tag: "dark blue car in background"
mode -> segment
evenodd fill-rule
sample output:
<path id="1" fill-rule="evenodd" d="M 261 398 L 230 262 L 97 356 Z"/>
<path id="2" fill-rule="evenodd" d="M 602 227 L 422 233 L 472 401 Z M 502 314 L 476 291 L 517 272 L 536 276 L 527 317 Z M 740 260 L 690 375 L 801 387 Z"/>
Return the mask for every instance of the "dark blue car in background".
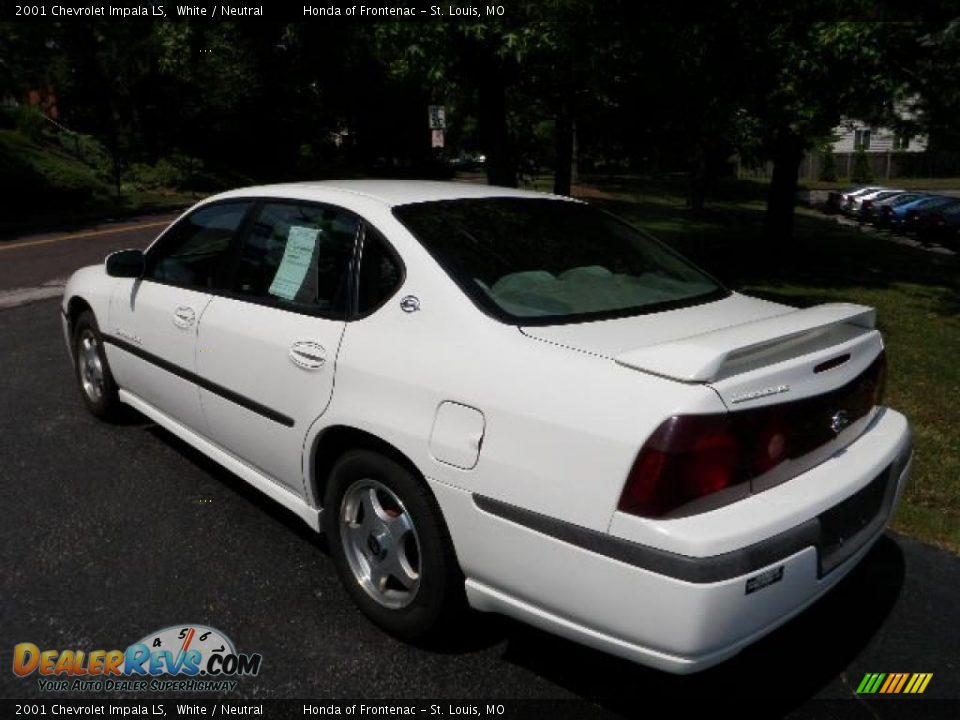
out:
<path id="1" fill-rule="evenodd" d="M 890 210 L 881 210 L 877 224 L 882 227 L 892 228 L 895 232 L 911 232 L 920 229 L 920 221 L 926 214 L 960 202 L 957 198 L 938 195 L 926 195 L 901 204 L 887 206 Z"/>

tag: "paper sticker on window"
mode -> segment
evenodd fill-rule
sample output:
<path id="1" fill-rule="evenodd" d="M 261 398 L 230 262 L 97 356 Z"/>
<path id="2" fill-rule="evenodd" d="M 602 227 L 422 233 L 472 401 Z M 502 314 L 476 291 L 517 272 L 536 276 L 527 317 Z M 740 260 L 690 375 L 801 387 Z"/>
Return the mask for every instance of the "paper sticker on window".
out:
<path id="1" fill-rule="evenodd" d="M 283 257 L 269 289 L 271 295 L 288 300 L 294 300 L 301 291 L 307 289 L 304 282 L 312 265 L 312 260 L 317 247 L 318 229 L 299 226 L 291 226 L 289 230 Z"/>

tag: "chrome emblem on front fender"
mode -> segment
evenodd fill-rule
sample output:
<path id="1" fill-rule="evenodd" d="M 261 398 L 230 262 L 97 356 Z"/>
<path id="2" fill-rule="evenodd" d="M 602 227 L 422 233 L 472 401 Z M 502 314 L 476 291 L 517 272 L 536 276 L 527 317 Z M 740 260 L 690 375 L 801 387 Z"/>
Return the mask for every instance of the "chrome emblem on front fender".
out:
<path id="1" fill-rule="evenodd" d="M 850 425 L 851 421 L 848 412 L 844 410 L 838 410 L 830 419 L 830 429 L 834 434 L 838 434 L 843 430 Z"/>
<path id="2" fill-rule="evenodd" d="M 118 337 L 125 339 L 138 345 L 142 345 L 142 341 L 139 336 L 127 333 L 117 327 L 115 330 L 114 334 Z"/>

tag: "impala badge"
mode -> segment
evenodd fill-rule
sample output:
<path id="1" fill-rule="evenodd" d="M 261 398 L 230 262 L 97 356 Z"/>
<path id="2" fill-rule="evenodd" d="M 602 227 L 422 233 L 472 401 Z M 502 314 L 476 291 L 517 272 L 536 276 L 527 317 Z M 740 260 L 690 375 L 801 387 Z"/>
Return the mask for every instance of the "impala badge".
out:
<path id="1" fill-rule="evenodd" d="M 401 299 L 400 306 L 403 311 L 407 313 L 412 313 L 418 311 L 420 308 L 420 301 L 416 296 L 408 295 Z"/>
<path id="2" fill-rule="evenodd" d="M 830 429 L 834 434 L 838 434 L 843 430 L 850 425 L 851 421 L 848 412 L 844 410 L 839 410 L 830 418 Z"/>
<path id="3" fill-rule="evenodd" d="M 786 384 L 773 387 L 769 387 L 754 391 L 741 394 L 732 398 L 730 403 L 736 404 L 774 395 L 789 392 L 791 388 Z"/>
<path id="4" fill-rule="evenodd" d="M 119 328 L 115 328 L 115 335 L 121 338 L 125 339 L 138 345 L 142 345 L 142 341 L 140 337 L 136 335 L 130 334 L 125 332 Z"/>

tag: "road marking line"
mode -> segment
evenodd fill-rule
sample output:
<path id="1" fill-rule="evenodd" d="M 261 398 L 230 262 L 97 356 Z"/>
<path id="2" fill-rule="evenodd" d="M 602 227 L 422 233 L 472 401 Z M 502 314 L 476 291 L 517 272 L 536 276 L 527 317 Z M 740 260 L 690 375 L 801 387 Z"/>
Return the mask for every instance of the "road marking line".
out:
<path id="1" fill-rule="evenodd" d="M 39 287 L 27 288 L 20 288 L 9 290 L 0 291 L 0 310 L 16 307 L 27 304 L 34 301 L 57 297 L 62 297 L 64 289 L 64 284 L 56 284 L 52 281 Z"/>
<path id="2" fill-rule="evenodd" d="M 170 224 L 171 220 L 166 220 L 135 225 L 131 225 L 103 230 L 84 232 L 36 240 L 10 243 L 0 243 L 0 252 L 20 248 L 48 244 L 65 240 L 78 239 L 118 233 L 133 230 L 144 229 L 152 227 L 165 226 Z"/>

